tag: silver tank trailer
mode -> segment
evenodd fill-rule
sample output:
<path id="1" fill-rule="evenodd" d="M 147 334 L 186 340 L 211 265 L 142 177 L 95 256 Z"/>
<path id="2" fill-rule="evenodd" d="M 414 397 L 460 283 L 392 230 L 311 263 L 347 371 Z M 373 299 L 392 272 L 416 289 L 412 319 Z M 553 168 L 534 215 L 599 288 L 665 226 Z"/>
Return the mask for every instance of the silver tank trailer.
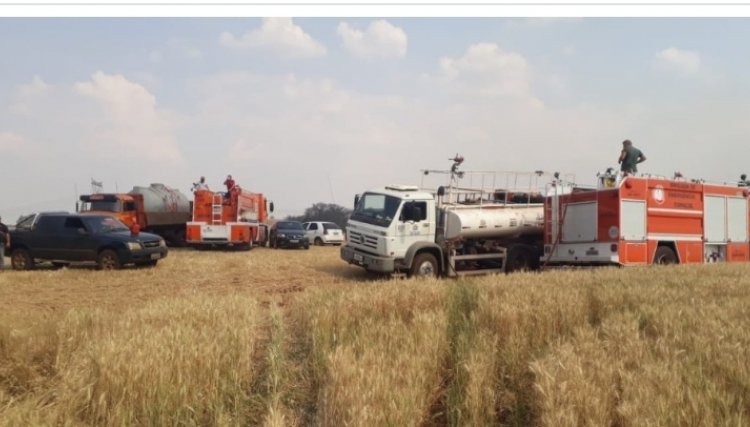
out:
<path id="1" fill-rule="evenodd" d="M 154 183 L 147 187 L 136 186 L 128 194 L 139 194 L 143 196 L 145 214 L 149 227 L 156 226 L 183 224 L 190 221 L 192 214 L 189 199 L 184 194 L 177 190 L 158 183 Z"/>
<path id="2" fill-rule="evenodd" d="M 450 240 L 459 238 L 480 239 L 512 239 L 524 236 L 543 236 L 543 204 L 486 204 L 481 206 L 448 205 L 443 207 L 445 214 L 445 238 Z"/>

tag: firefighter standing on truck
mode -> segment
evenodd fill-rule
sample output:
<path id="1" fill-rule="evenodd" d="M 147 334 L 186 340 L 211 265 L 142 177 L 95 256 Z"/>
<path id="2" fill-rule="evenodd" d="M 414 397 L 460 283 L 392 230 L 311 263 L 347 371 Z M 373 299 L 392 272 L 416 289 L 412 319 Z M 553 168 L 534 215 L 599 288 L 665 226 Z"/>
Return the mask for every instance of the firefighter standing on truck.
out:
<path id="1" fill-rule="evenodd" d="M 621 171 L 626 175 L 637 173 L 637 164 L 641 163 L 646 160 L 645 155 L 640 150 L 633 146 L 631 140 L 623 140 L 623 147 L 618 162 L 621 166 Z"/>

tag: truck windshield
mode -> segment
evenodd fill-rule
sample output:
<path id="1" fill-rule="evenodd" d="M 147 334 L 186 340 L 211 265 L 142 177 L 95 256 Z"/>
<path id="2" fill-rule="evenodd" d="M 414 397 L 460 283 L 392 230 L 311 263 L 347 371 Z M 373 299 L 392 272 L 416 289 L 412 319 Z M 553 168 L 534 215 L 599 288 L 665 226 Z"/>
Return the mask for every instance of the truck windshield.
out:
<path id="1" fill-rule="evenodd" d="M 128 227 L 117 219 L 110 217 L 101 217 L 98 216 L 94 217 L 82 217 L 88 229 L 94 234 L 123 231 L 129 231 Z"/>
<path id="2" fill-rule="evenodd" d="M 386 227 L 390 225 L 401 203 L 401 199 L 391 196 L 374 193 L 365 193 L 360 199 L 350 219 L 382 227 Z"/>
<path id="3" fill-rule="evenodd" d="M 120 200 L 107 201 L 99 200 L 95 201 L 86 202 L 82 203 L 81 211 L 96 211 L 119 212 L 122 210 Z"/>

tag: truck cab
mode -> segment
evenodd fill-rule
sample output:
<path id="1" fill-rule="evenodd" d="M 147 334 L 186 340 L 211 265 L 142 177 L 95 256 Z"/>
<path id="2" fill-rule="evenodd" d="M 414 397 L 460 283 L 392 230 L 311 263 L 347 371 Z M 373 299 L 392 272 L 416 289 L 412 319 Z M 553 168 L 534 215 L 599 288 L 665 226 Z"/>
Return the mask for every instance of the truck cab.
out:
<path id="1" fill-rule="evenodd" d="M 106 214 L 114 217 L 125 224 L 130 227 L 139 222 L 137 204 L 136 200 L 132 195 L 126 194 L 93 194 L 89 195 L 84 195 L 80 196 L 81 204 L 78 210 L 82 213 L 97 214 Z"/>
<path id="2" fill-rule="evenodd" d="M 435 241 L 437 221 L 436 203 L 433 195 L 414 186 L 392 185 L 366 192 L 359 197 L 347 224 L 347 239 L 341 250 L 341 256 L 344 261 L 364 267 L 368 271 L 383 273 L 403 272 L 416 273 L 435 274 L 442 270 L 442 251 Z M 416 265 L 413 258 L 422 252 L 431 256 L 422 256 L 427 260 Z"/>

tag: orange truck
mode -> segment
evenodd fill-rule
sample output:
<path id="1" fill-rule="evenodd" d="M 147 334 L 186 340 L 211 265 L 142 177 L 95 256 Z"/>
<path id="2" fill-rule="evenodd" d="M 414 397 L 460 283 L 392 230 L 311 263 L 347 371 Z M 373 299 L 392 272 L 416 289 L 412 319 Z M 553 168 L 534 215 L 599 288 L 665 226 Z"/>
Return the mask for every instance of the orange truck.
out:
<path id="1" fill-rule="evenodd" d="M 186 225 L 186 240 L 189 245 L 201 248 L 222 247 L 234 247 L 242 249 L 249 249 L 256 245 L 264 245 L 268 238 L 268 223 L 269 211 L 273 213 L 273 203 L 269 203 L 263 194 L 249 192 L 236 186 L 229 192 L 213 192 L 209 190 L 195 190 L 194 195 L 192 218 Z"/>
<path id="2" fill-rule="evenodd" d="M 596 189 L 578 189 L 568 194 L 551 195 L 545 202 L 545 217 L 544 255 L 542 259 L 550 264 L 579 265 L 611 264 L 628 266 L 633 265 L 680 263 L 750 262 L 749 195 L 748 188 L 732 184 L 715 184 L 677 179 L 606 175 L 600 177 Z"/>
<path id="3" fill-rule="evenodd" d="M 108 214 L 120 220 L 131 228 L 137 224 L 141 231 L 152 233 L 162 236 L 170 246 L 185 246 L 185 227 L 191 216 L 191 208 L 189 199 L 178 190 L 156 183 L 146 187 L 136 186 L 128 193 L 98 193 L 80 196 L 80 204 L 77 210 L 82 213 L 101 214 Z"/>

